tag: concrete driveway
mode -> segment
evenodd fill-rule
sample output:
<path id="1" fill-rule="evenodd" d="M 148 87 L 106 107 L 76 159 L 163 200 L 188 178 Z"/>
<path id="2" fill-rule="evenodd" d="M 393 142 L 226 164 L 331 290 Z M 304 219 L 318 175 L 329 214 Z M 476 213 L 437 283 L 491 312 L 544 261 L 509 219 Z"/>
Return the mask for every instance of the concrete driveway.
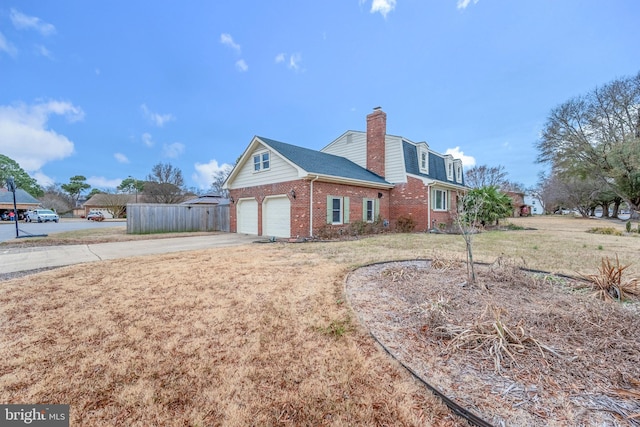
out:
<path id="1" fill-rule="evenodd" d="M 105 260 L 145 255 L 166 253 L 249 244 L 259 239 L 257 236 L 231 233 L 222 233 L 206 236 L 200 236 L 104 243 L 85 245 L 73 245 L 27 248 L 0 248 L 0 274 L 32 270 L 41 268 L 54 267 Z"/>

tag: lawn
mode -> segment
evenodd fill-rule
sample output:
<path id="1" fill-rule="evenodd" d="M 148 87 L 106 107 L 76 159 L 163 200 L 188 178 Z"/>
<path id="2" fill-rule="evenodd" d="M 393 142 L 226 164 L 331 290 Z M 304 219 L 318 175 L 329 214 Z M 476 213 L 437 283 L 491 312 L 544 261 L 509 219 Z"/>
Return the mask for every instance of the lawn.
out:
<path id="1" fill-rule="evenodd" d="M 377 346 L 350 307 L 344 292 L 344 277 L 358 266 L 381 261 L 436 257 L 464 259 L 464 240 L 458 235 L 390 234 L 348 241 L 295 244 L 269 243 L 117 260 L 71 266 L 0 282 L 0 400 L 4 403 L 62 403 L 71 404 L 71 425 L 99 426 L 322 425 L 466 425 Z M 608 226 L 624 231 L 624 222 L 557 217 L 512 219 L 527 230 L 485 232 L 474 237 L 475 260 L 490 263 L 500 256 L 523 260 L 528 268 L 572 275 L 595 272 L 603 256 L 618 256 L 630 275 L 640 276 L 638 235 L 620 236 L 586 233 L 589 228 Z M 102 234 L 100 241 L 110 240 Z"/>

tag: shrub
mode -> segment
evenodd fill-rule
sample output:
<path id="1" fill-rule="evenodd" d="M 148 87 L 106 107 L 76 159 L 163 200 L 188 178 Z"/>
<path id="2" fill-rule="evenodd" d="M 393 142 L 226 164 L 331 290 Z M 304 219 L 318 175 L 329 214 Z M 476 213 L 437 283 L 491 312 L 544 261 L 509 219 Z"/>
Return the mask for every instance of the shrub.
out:
<path id="1" fill-rule="evenodd" d="M 631 222 L 632 221 L 628 220 L 625 225 L 626 231 L 628 233 L 632 232 L 631 231 Z"/>
<path id="2" fill-rule="evenodd" d="M 592 228 L 586 231 L 589 233 L 607 235 L 621 236 L 622 232 L 612 227 L 595 227 L 597 228 Z"/>
<path id="3" fill-rule="evenodd" d="M 581 274 L 582 278 L 588 281 L 588 286 L 594 290 L 593 295 L 600 299 L 607 301 L 624 301 L 628 295 L 633 295 L 640 296 L 640 281 L 636 278 L 623 280 L 623 272 L 631 265 L 621 266 L 617 254 L 614 263 L 607 257 L 602 258 L 600 267 L 597 274 L 585 275 Z"/>
<path id="4" fill-rule="evenodd" d="M 399 232 L 405 233 L 409 233 L 414 231 L 415 227 L 415 223 L 412 217 L 408 216 L 402 216 L 397 219 L 396 227 Z"/>

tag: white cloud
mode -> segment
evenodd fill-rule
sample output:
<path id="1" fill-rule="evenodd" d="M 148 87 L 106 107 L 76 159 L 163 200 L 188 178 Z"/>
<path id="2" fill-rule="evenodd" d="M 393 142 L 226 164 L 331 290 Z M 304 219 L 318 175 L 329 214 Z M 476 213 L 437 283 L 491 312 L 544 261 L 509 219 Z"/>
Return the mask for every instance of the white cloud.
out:
<path id="1" fill-rule="evenodd" d="M 5 52 L 11 56 L 13 57 L 17 55 L 17 50 L 14 45 L 11 44 L 4 36 L 0 31 L 0 52 Z"/>
<path id="2" fill-rule="evenodd" d="M 150 111 L 146 105 L 147 104 L 142 104 L 140 108 L 141 108 L 144 116 L 154 124 L 159 127 L 163 127 L 165 123 L 175 120 L 175 117 L 171 114 L 161 114 Z"/>
<path id="3" fill-rule="evenodd" d="M 244 72 L 245 72 L 248 70 L 248 66 L 244 60 L 242 59 L 241 59 L 236 62 L 236 67 L 239 71 Z"/>
<path id="4" fill-rule="evenodd" d="M 119 163 L 129 163 L 129 160 L 126 155 L 125 155 L 121 153 L 116 153 L 115 152 L 114 157 Z"/>
<path id="5" fill-rule="evenodd" d="M 45 46 L 41 45 L 37 45 L 36 48 L 37 53 L 49 59 L 54 59 L 52 54 Z"/>
<path id="6" fill-rule="evenodd" d="M 385 19 L 388 13 L 395 9 L 396 5 L 396 0 L 373 0 L 370 12 L 375 13 L 379 12 Z"/>
<path id="7" fill-rule="evenodd" d="M 43 36 L 47 36 L 55 34 L 56 30 L 54 25 L 47 23 L 43 21 L 39 18 L 26 15 L 14 9 L 11 9 L 10 18 L 15 28 L 20 29 L 32 29 L 40 32 Z"/>
<path id="8" fill-rule="evenodd" d="M 32 105 L 20 104 L 8 106 L 0 106 L 0 152 L 14 160 L 27 172 L 41 183 L 45 185 L 52 182 L 40 170 L 46 163 L 63 159 L 70 156 L 74 153 L 74 143 L 65 136 L 48 127 L 49 118 L 53 115 L 60 115 L 65 117 L 71 122 L 82 120 L 84 116 L 82 109 L 68 102 L 58 101 L 49 101 Z"/>
<path id="9" fill-rule="evenodd" d="M 300 53 L 295 53 L 290 56 L 289 61 L 288 67 L 293 70 L 298 71 L 300 70 L 300 63 L 302 59 Z"/>
<path id="10" fill-rule="evenodd" d="M 463 155 L 465 154 L 459 149 L 461 148 L 457 146 L 452 149 L 450 148 L 445 151 L 445 154 L 450 154 L 456 159 L 462 160 L 463 167 L 467 168 L 468 167 L 473 167 L 476 163 L 475 157 Z"/>
<path id="11" fill-rule="evenodd" d="M 119 178 L 111 179 L 104 178 L 106 177 L 90 176 L 92 177 L 88 177 L 86 182 L 95 188 L 104 189 L 114 189 L 120 185 L 123 180 Z"/>
<path id="12" fill-rule="evenodd" d="M 153 142 L 151 134 L 147 133 L 143 133 L 141 138 L 143 142 L 147 147 L 152 147 L 154 144 L 154 140 Z"/>
<path id="13" fill-rule="evenodd" d="M 472 4 L 477 4 L 479 0 L 458 0 L 457 3 L 457 9 L 462 10 L 466 9 L 471 3 L 472 2 L 474 3 Z"/>
<path id="14" fill-rule="evenodd" d="M 300 53 L 296 53 L 289 55 L 289 59 L 287 62 L 287 54 L 283 53 L 279 53 L 275 58 L 276 63 L 286 63 L 287 67 L 295 71 L 301 71 L 300 64 L 302 60 L 302 57 Z"/>
<path id="15" fill-rule="evenodd" d="M 234 50 L 239 54 L 241 51 L 241 47 L 239 44 L 235 43 L 231 35 L 227 33 L 223 33 L 220 37 L 220 42 L 224 45 L 231 47 Z"/>
<path id="16" fill-rule="evenodd" d="M 229 171 L 232 169 L 232 165 L 224 163 L 220 165 L 218 163 L 216 160 L 211 160 L 207 163 L 195 163 L 194 167 L 196 172 L 192 174 L 192 179 L 197 184 L 199 188 L 203 189 L 210 188 L 213 181 L 213 174 L 222 171 Z"/>
<path id="17" fill-rule="evenodd" d="M 171 158 L 176 158 L 180 156 L 185 150 L 185 145 L 178 142 L 163 145 L 162 154 L 164 157 Z"/>

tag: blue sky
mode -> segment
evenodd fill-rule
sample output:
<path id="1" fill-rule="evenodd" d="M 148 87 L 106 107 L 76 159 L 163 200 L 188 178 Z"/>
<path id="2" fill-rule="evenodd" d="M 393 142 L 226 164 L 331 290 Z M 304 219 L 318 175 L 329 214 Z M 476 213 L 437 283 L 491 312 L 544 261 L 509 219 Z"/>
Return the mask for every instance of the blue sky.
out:
<path id="1" fill-rule="evenodd" d="M 71 176 L 83 174 L 94 188 L 111 189 L 127 176 L 144 179 L 159 161 L 181 168 L 188 187 L 208 189 L 213 171 L 236 160 L 256 134 L 318 151 L 347 130 L 365 130 L 367 114 L 380 105 L 387 114 L 387 133 L 429 143 L 436 152 L 451 151 L 468 165 L 504 166 L 510 180 L 533 186 L 542 167 L 536 163 L 535 143 L 549 113 L 558 104 L 617 78 L 640 72 L 639 2 L 635 0 L 438 0 L 388 0 L 158 1 L 8 0 L 0 4 L 0 152 L 15 160 L 43 185 L 68 182 Z"/>

